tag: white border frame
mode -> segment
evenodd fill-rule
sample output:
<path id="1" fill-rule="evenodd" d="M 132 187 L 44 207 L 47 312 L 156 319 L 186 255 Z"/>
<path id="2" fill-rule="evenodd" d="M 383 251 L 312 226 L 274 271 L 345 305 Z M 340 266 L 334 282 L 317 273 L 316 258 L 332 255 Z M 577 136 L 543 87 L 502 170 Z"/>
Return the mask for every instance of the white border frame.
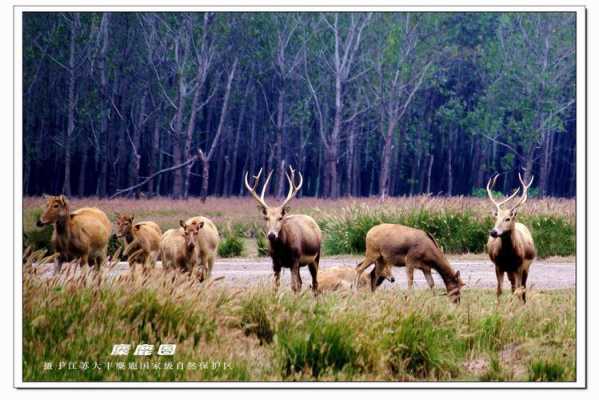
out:
<path id="1" fill-rule="evenodd" d="M 587 83 L 586 10 L 584 6 L 388 6 L 356 6 L 338 5 L 316 6 L 312 5 L 300 6 L 206 6 L 113 6 L 25 6 L 15 5 L 13 9 L 13 68 L 14 178 L 13 275 L 14 296 L 13 333 L 14 368 L 13 385 L 18 388 L 387 388 L 586 388 L 588 363 L 586 350 L 588 326 L 587 316 L 586 199 L 586 176 Z M 288 11 L 321 12 L 338 10 L 345 11 L 377 11 L 384 12 L 401 11 L 502 12 L 551 11 L 576 13 L 577 132 L 576 247 L 576 348 L 576 382 L 537 383 L 519 382 L 494 383 L 486 382 L 23 382 L 22 377 L 22 185 L 22 147 L 23 143 L 22 126 L 22 16 L 24 12 L 33 11 L 187 11 L 199 11 Z"/>

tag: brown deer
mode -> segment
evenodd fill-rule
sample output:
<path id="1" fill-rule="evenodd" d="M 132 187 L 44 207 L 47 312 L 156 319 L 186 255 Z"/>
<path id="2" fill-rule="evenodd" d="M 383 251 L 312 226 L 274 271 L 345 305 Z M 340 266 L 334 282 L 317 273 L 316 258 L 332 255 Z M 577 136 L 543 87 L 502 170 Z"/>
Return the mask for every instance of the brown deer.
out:
<path id="1" fill-rule="evenodd" d="M 196 237 L 196 246 L 198 251 L 199 263 L 201 267 L 199 274 L 200 281 L 210 278 L 217 253 L 218 246 L 220 238 L 217 228 L 211 220 L 205 217 L 200 216 L 196 216 L 185 221 L 184 226 L 196 226 L 200 228 Z"/>
<path id="2" fill-rule="evenodd" d="M 159 254 L 160 240 L 162 233 L 160 228 L 155 222 L 149 221 L 143 221 L 133 224 L 134 215 L 120 214 L 116 212 L 116 236 L 124 240 L 125 248 L 125 255 L 129 255 L 129 263 L 131 267 L 136 263 L 140 263 L 145 267 L 154 265 Z"/>
<path id="3" fill-rule="evenodd" d="M 392 266 L 401 267 L 406 266 L 410 269 L 418 268 L 424 271 L 434 269 L 440 274 L 445 284 L 450 299 L 455 303 L 459 303 L 461 289 L 464 285 L 460 277 L 459 271 L 454 272 L 443 253 L 431 235 L 421 230 L 397 224 L 380 224 L 370 229 L 366 236 L 366 251 L 365 258 L 356 268 L 356 278 L 353 285 L 356 289 L 361 275 L 366 268 L 375 263 L 374 273 L 371 280 L 371 290 L 374 291 L 384 280 Z"/>
<path id="4" fill-rule="evenodd" d="M 269 251 L 273 264 L 275 290 L 279 288 L 281 268 L 289 268 L 291 272 L 291 287 L 294 292 L 299 292 L 302 284 L 300 273 L 300 267 L 308 265 L 312 280 L 312 290 L 318 294 L 318 284 L 317 277 L 319 264 L 321 241 L 321 231 L 314 219 L 307 215 L 295 214 L 288 214 L 289 209 L 288 204 L 301 188 L 303 184 L 303 177 L 299 172 L 299 184 L 295 185 L 295 171 L 290 167 L 291 175 L 286 172 L 286 176 L 289 184 L 289 191 L 287 197 L 279 207 L 269 207 L 263 198 L 272 174 L 272 170 L 265 181 L 260 197 L 256 192 L 256 187 L 259 182 L 262 170 L 254 178 L 254 185 L 250 186 L 248 179 L 248 173 L 245 174 L 245 187 L 255 199 L 266 223 L 267 237 L 269 244 Z"/>
<path id="5" fill-rule="evenodd" d="M 169 229 L 162 235 L 160 243 L 160 250 L 162 265 L 164 269 L 176 268 L 191 274 L 198 261 L 199 251 L 197 244 L 197 238 L 201 229 L 200 225 L 194 224 L 186 224 L 183 220 L 179 220 L 180 228 Z"/>
<path id="6" fill-rule="evenodd" d="M 493 197 L 492 190 L 499 174 L 497 174 L 487 182 L 487 191 L 489 198 L 496 207 L 494 214 L 496 221 L 494 227 L 489 233 L 489 238 L 487 244 L 487 251 L 491 260 L 495 264 L 497 280 L 497 298 L 502 294 L 502 288 L 505 272 L 511 284 L 512 291 L 526 303 L 526 283 L 530 266 L 536 255 L 534 242 L 530 232 L 525 225 L 516 221 L 517 209 L 527 201 L 529 187 L 533 184 L 534 176 L 529 183 L 525 184 L 520 174 L 518 174 L 523 192 L 520 198 L 513 207 L 503 208 L 501 207 L 515 197 L 519 193 L 520 187 L 511 196 L 498 203 Z"/>
<path id="7" fill-rule="evenodd" d="M 58 196 L 46 196 L 47 203 L 46 209 L 36 223 L 38 227 L 50 224 L 54 225 L 52 240 L 55 251 L 59 253 L 56 263 L 56 271 L 60 272 L 63 263 L 79 258 L 81 267 L 85 265 L 100 267 L 106 259 L 107 247 L 112 228 L 110 221 L 104 212 L 96 208 L 85 207 L 71 212 L 69 202 L 64 195 Z"/>

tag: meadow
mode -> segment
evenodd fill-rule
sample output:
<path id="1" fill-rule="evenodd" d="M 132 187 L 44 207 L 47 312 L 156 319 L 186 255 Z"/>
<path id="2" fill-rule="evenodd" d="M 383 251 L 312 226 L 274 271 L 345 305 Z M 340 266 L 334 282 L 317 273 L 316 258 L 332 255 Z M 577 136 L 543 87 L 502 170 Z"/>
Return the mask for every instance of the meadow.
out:
<path id="1" fill-rule="evenodd" d="M 483 253 L 489 230 L 495 221 L 492 215 L 494 208 L 487 198 L 414 196 L 416 197 L 390 198 L 382 202 L 375 198 L 343 198 L 335 200 L 308 198 L 295 198 L 291 204 L 293 213 L 304 213 L 313 216 L 323 231 L 323 255 L 360 254 L 364 252 L 364 237 L 371 227 L 382 222 L 399 223 L 423 229 L 433 234 L 446 253 L 456 254 L 473 253 Z M 70 207 L 96 206 L 105 211 L 110 219 L 114 221 L 116 212 L 134 214 L 137 221 L 146 219 L 156 221 L 164 230 L 178 226 L 178 220 L 197 215 L 206 216 L 215 222 L 223 239 L 219 251 L 221 257 L 245 255 L 265 255 L 267 245 L 263 233 L 263 222 L 254 202 L 251 198 L 221 198 L 211 197 L 203 204 L 199 199 L 177 200 L 162 198 L 136 200 L 132 199 L 120 199 L 110 200 L 93 198 L 73 199 Z M 540 258 L 555 256 L 570 256 L 575 254 L 575 200 L 547 198 L 543 199 L 530 199 L 519 213 L 518 220 L 526 224 L 532 232 Z M 24 247 L 30 246 L 35 249 L 50 248 L 51 227 L 39 230 L 34 224 L 45 203 L 42 197 L 29 197 L 24 199 L 23 207 Z M 110 254 L 119 246 L 115 238 L 111 241 Z M 277 204 L 277 199 L 267 199 L 268 204 Z"/>
<path id="2" fill-rule="evenodd" d="M 24 262 L 23 291 L 23 376 L 25 381 L 502 381 L 574 381 L 576 374 L 575 289 L 547 290 L 531 288 L 526 306 L 506 293 L 498 304 L 494 290 L 466 288 L 457 307 L 438 291 L 418 290 L 411 292 L 393 287 L 374 292 L 335 292 L 314 297 L 308 289 L 296 296 L 285 286 L 276 294 L 270 286 L 232 287 L 211 281 L 200 285 L 181 273 L 157 269 L 144 274 L 134 270 L 115 277 L 111 272 L 115 258 L 98 272 L 70 267 L 53 277 L 41 276 L 32 265 L 40 260 L 41 252 L 31 253 L 31 249 L 48 247 L 51 228 L 37 229 L 34 223 L 44 203 L 42 198 L 25 198 L 24 203 L 24 247 L 31 247 Z M 363 237 L 370 227 L 381 222 L 397 222 L 420 227 L 433 233 L 448 254 L 483 253 L 493 208 L 486 200 L 475 198 L 440 198 L 424 197 L 394 198 L 381 203 L 374 199 L 340 199 L 336 201 L 302 198 L 292 201 L 293 212 L 311 214 L 323 229 L 325 255 L 357 253 L 363 252 Z M 116 212 L 135 214 L 136 220 L 153 219 L 166 229 L 176 226 L 179 220 L 198 214 L 214 219 L 223 238 L 219 256 L 264 254 L 263 223 L 253 202 L 247 198 L 225 199 L 209 198 L 205 204 L 195 199 L 102 200 L 89 198 L 72 200 L 72 208 L 94 205 L 104 210 L 112 220 Z M 572 255 L 575 249 L 575 209 L 573 200 L 531 199 L 518 216 L 531 228 L 541 256 Z M 175 356 L 153 355 L 145 357 L 132 355 L 136 344 L 177 344 Z M 111 356 L 114 344 L 132 344 L 132 349 L 127 356 Z M 110 254 L 120 246 L 113 239 Z"/>
<path id="3" fill-rule="evenodd" d="M 408 291 L 389 289 L 374 292 L 336 292 L 315 297 L 307 290 L 296 296 L 285 287 L 276 293 L 269 287 L 258 286 L 238 290 L 224 287 L 213 281 L 199 285 L 180 273 L 154 270 L 148 276 L 135 271 L 113 278 L 108 265 L 99 273 L 71 268 L 49 279 L 38 276 L 31 266 L 34 256 L 25 264 L 23 310 L 23 377 L 28 381 L 573 381 L 576 373 L 575 344 L 575 294 L 573 289 L 554 291 L 531 290 L 525 307 L 513 296 L 505 295 L 498 304 L 493 291 L 474 289 L 464 290 L 460 306 L 451 304 L 446 297 L 426 290 Z M 177 344 L 175 356 L 133 356 L 133 349 L 127 356 L 111 356 L 112 345 L 121 344 Z M 96 361 L 102 368 L 91 367 Z"/>

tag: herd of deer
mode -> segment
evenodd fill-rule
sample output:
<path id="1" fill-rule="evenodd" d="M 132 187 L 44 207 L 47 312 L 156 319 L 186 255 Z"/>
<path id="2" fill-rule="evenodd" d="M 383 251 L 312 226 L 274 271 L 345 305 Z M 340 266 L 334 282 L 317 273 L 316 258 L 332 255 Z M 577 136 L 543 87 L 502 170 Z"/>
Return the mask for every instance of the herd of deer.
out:
<path id="1" fill-rule="evenodd" d="M 366 258 L 355 268 L 334 268 L 318 271 L 321 252 L 321 230 L 313 217 L 301 214 L 289 214 L 289 202 L 299 192 L 304 182 L 300 172 L 297 185 L 294 169 L 285 175 L 289 183 L 289 193 L 279 207 L 268 206 L 264 198 L 272 173 L 266 178 L 260 196 L 256 191 L 262 170 L 254 177 L 253 187 L 248 181 L 247 172 L 244 181 L 246 188 L 258 204 L 258 208 L 264 220 L 274 274 L 275 289 L 279 287 L 282 267 L 290 269 L 292 291 L 299 292 L 302 286 L 300 267 L 308 266 L 312 281 L 312 290 L 316 293 L 325 290 L 334 290 L 341 287 L 356 288 L 370 285 L 372 292 L 386 280 L 393 282 L 392 267 L 407 267 L 409 288 L 412 288 L 414 268 L 423 272 L 430 287 L 434 286 L 431 270 L 437 271 L 443 280 L 450 300 L 459 304 L 461 289 L 464 285 L 458 271 L 454 271 L 432 235 L 421 230 L 397 224 L 383 224 L 375 226 L 366 234 Z M 195 272 L 201 281 L 209 278 L 213 268 L 219 241 L 218 229 L 209 219 L 201 216 L 179 221 L 180 227 L 162 233 L 160 227 L 152 221 L 133 222 L 134 215 L 116 215 L 116 235 L 125 241 L 125 251 L 130 265 L 153 266 L 159 256 L 164 268 L 177 268 L 190 273 Z M 54 224 L 52 241 L 57 254 L 57 270 L 66 261 L 80 259 L 80 264 L 100 267 L 106 259 L 108 242 L 112 229 L 112 224 L 104 212 L 96 208 L 82 208 L 71 212 L 67 199 L 62 196 L 47 196 L 47 207 L 37 222 L 38 226 Z M 487 184 L 488 196 L 495 206 L 496 225 L 489 233 L 487 251 L 496 268 L 497 282 L 497 296 L 501 296 L 504 274 L 507 273 L 513 292 L 525 302 L 528 270 L 535 256 L 535 248 L 531 234 L 523 224 L 516 222 L 517 210 L 526 202 L 528 190 L 532 183 L 525 184 L 521 176 L 522 195 L 512 207 L 504 206 L 518 194 L 520 188 L 500 203 L 493 198 L 492 189 L 497 179 L 497 174 Z M 373 264 L 376 264 L 367 277 L 362 273 Z"/>

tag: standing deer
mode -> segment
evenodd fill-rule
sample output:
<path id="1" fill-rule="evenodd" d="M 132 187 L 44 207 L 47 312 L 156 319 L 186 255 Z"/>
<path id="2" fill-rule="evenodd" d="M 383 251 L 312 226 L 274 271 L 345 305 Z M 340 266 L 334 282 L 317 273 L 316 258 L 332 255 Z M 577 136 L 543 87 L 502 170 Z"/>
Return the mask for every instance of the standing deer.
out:
<path id="1" fill-rule="evenodd" d="M 375 263 L 375 267 L 371 275 L 371 286 L 372 292 L 384 281 L 384 277 L 389 275 L 389 270 L 394 266 L 400 267 L 405 265 L 411 272 L 415 267 L 424 271 L 436 270 L 444 281 L 448 295 L 453 303 L 460 303 L 461 289 L 464 285 L 460 277 L 460 272 L 453 270 L 443 253 L 431 235 L 421 230 L 397 224 L 380 224 L 370 229 L 366 236 L 366 251 L 365 258 L 356 268 L 356 276 L 353 288 L 357 288 L 361 275 L 366 268 Z"/>
<path id="2" fill-rule="evenodd" d="M 495 264 L 497 280 L 497 297 L 501 296 L 504 276 L 506 271 L 511 284 L 512 292 L 517 294 L 526 304 L 526 285 L 529 268 L 536 255 L 533 239 L 530 232 L 525 225 L 516 221 L 517 209 L 527 201 L 528 190 L 534 179 L 533 176 L 529 183 L 525 184 L 520 174 L 518 174 L 523 191 L 522 195 L 518 201 L 513 207 L 504 209 L 501 207 L 516 196 L 521 188 L 519 188 L 510 196 L 499 203 L 493 198 L 492 191 L 499 174 L 497 174 L 487 182 L 487 191 L 489 198 L 497 208 L 494 214 L 496 221 L 493 229 L 489 232 L 490 236 L 487 243 L 487 251 L 491 260 Z"/>
<path id="3" fill-rule="evenodd" d="M 289 191 L 287 197 L 279 207 L 271 207 L 266 204 L 264 196 L 271 177 L 272 170 L 265 181 L 260 197 L 256 192 L 256 187 L 259 182 L 262 170 L 254 178 L 254 185 L 250 186 L 248 179 L 248 173 L 245 174 L 245 187 L 258 203 L 258 208 L 261 212 L 266 223 L 267 237 L 269 244 L 269 251 L 273 264 L 275 290 L 279 288 L 281 268 L 287 268 L 291 269 L 291 289 L 297 293 L 301 288 L 300 267 L 307 265 L 311 275 L 313 292 L 318 294 L 318 284 L 317 277 L 319 264 L 321 241 L 321 231 L 314 219 L 306 215 L 288 214 L 289 208 L 287 204 L 296 195 L 303 185 L 303 177 L 299 172 L 299 184 L 295 186 L 294 177 L 294 170 L 290 167 L 290 174 L 285 173 L 289 184 Z"/>
<path id="4" fill-rule="evenodd" d="M 39 227 L 50 224 L 54 225 L 52 240 L 55 251 L 59 253 L 56 264 L 56 272 L 60 272 L 63 262 L 79 258 L 81 267 L 87 264 L 90 266 L 94 265 L 99 269 L 106 259 L 107 247 L 112 228 L 110 221 L 104 212 L 97 208 L 85 207 L 71 212 L 69 201 L 61 194 L 60 196 L 46 196 L 47 203 L 46 209 L 35 224 Z"/>

